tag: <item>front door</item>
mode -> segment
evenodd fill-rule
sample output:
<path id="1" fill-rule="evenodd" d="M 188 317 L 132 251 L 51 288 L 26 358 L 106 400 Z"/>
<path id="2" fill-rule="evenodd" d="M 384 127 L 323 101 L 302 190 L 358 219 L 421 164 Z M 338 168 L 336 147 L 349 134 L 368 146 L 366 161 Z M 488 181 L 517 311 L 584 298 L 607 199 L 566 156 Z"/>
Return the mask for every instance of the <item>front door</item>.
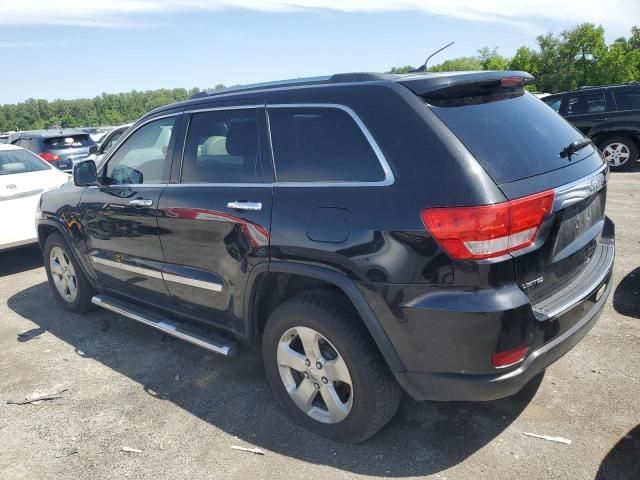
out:
<path id="1" fill-rule="evenodd" d="M 179 176 L 163 192 L 160 199 L 158 220 L 159 228 L 166 232 L 160 237 L 166 260 L 164 275 L 169 290 L 180 312 L 231 330 L 242 332 L 242 309 L 247 279 L 254 265 L 268 260 L 268 254 L 272 191 L 271 181 L 263 182 L 262 161 L 267 146 L 260 139 L 265 126 L 263 109 L 248 107 L 239 109 L 219 110 L 192 113 L 188 122 L 182 167 Z"/>
<path id="2" fill-rule="evenodd" d="M 601 123 L 609 121 L 610 108 L 604 91 L 596 91 L 592 92 L 576 92 L 567 96 L 566 104 L 563 106 L 564 114 L 569 121 L 585 135 L 588 136 L 592 128 Z"/>
<path id="3" fill-rule="evenodd" d="M 169 305 L 170 299 L 161 273 L 165 261 L 160 242 L 161 229 L 158 225 L 157 216 L 159 198 L 169 179 L 177 118 L 177 114 L 147 122 L 132 132 L 99 170 L 99 186 L 87 187 L 81 199 L 81 219 L 86 235 L 87 248 L 101 286 L 120 294 L 158 305 Z"/>

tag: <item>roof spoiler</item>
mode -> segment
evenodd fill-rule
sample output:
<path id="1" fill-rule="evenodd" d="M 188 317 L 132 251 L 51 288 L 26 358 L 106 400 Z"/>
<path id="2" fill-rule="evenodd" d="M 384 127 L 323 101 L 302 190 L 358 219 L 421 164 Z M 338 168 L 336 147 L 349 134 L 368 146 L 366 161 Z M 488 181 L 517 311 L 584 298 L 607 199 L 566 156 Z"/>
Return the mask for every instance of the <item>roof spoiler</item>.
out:
<path id="1" fill-rule="evenodd" d="M 418 95 L 422 95 L 446 89 L 450 89 L 470 86 L 474 84 L 479 84 L 496 82 L 496 86 L 500 84 L 505 87 L 510 87 L 529 84 L 535 80 L 533 76 L 526 72 L 520 71 L 480 71 L 476 72 L 447 72 L 447 74 L 431 74 L 409 75 L 399 80 L 400 83 Z"/>

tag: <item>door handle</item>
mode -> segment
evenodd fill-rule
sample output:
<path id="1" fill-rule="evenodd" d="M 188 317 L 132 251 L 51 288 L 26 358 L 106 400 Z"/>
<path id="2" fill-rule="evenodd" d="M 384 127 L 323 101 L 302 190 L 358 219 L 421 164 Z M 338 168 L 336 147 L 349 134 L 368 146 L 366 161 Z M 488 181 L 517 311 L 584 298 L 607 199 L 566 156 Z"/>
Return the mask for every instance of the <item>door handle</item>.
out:
<path id="1" fill-rule="evenodd" d="M 597 118 L 593 118 L 593 121 L 596 122 L 605 122 L 609 120 L 608 117 L 599 117 Z"/>
<path id="2" fill-rule="evenodd" d="M 230 202 L 227 205 L 228 208 L 236 210 L 253 211 L 260 211 L 262 208 L 262 203 L 258 202 L 238 201 Z"/>
<path id="3" fill-rule="evenodd" d="M 129 204 L 133 206 L 144 207 L 149 207 L 153 205 L 153 200 L 149 199 L 145 199 L 140 198 L 136 199 L 130 200 Z"/>

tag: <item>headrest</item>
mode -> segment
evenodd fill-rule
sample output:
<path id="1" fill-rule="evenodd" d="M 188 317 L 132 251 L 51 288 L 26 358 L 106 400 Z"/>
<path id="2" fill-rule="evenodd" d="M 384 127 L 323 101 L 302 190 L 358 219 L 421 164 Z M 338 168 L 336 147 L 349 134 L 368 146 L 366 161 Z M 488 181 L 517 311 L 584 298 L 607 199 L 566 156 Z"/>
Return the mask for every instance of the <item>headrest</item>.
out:
<path id="1" fill-rule="evenodd" d="M 258 129 L 256 120 L 244 120 L 238 122 L 232 123 L 229 128 L 226 139 L 226 149 L 229 154 L 233 156 L 255 156 L 258 149 Z"/>
<path id="2" fill-rule="evenodd" d="M 24 164 L 19 162 L 15 162 L 17 163 L 10 163 L 0 164 L 0 172 L 4 173 L 5 174 L 11 174 L 24 172 L 26 169 Z"/>

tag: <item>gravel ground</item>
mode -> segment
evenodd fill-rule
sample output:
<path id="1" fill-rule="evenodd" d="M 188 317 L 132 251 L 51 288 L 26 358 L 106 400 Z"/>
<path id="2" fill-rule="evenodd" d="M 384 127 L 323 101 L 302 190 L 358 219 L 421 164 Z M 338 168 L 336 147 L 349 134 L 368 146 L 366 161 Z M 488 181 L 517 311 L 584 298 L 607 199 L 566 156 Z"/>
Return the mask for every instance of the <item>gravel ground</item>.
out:
<path id="1" fill-rule="evenodd" d="M 0 479 L 155 478 L 239 479 L 413 477 L 446 479 L 640 479 L 640 221 L 640 173 L 612 174 L 607 211 L 616 223 L 618 252 L 614 275 L 615 289 L 599 322 L 583 342 L 514 397 L 486 403 L 446 403 L 403 401 L 397 416 L 384 430 L 365 444 L 353 446 L 334 443 L 301 430 L 277 409 L 267 386 L 258 353 L 247 353 L 237 361 L 216 356 L 180 341 L 164 341 L 158 332 L 101 310 L 82 317 L 64 312 L 51 298 L 37 247 L 0 254 Z M 60 398 L 35 405 L 12 405 L 5 401 L 56 388 L 67 388 Z M 524 436 L 523 431 L 571 439 L 570 445 Z M 261 448 L 267 453 L 263 456 L 231 449 L 232 445 Z M 122 446 L 140 449 L 140 453 L 122 451 Z"/>

